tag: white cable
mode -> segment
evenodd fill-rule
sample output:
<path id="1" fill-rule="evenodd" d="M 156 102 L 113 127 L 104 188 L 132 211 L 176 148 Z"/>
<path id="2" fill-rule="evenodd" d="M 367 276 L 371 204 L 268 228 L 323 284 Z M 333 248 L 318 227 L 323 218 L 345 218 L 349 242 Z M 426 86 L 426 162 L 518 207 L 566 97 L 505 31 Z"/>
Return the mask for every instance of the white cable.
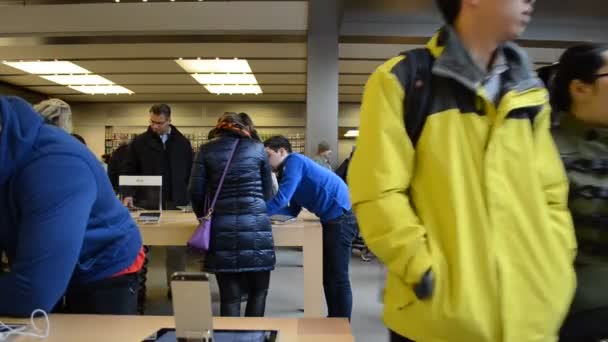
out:
<path id="1" fill-rule="evenodd" d="M 35 338 L 44 339 L 48 337 L 50 332 L 50 323 L 48 315 L 45 311 L 40 309 L 35 309 L 32 313 L 30 317 L 30 327 L 36 332 L 27 332 L 28 326 L 25 326 L 17 328 L 12 328 L 0 321 L 0 328 L 7 331 L 0 332 L 0 341 L 6 341 L 10 337 L 14 335 L 26 336 Z M 41 313 L 44 318 L 46 325 L 43 331 L 38 327 L 35 322 L 35 317 L 37 313 Z"/>

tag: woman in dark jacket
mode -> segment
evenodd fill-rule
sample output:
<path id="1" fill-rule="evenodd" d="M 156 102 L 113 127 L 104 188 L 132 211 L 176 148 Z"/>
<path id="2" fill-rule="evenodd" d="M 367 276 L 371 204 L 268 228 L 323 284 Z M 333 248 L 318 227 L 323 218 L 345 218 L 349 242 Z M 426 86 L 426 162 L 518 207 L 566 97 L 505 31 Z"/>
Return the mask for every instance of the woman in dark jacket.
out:
<path id="1" fill-rule="evenodd" d="M 271 169 L 263 146 L 260 142 L 251 120 L 246 114 L 226 113 L 218 120 L 217 126 L 209 134 L 209 142 L 203 145 L 195 158 L 190 186 L 190 191 L 193 208 L 199 218 L 205 215 L 204 209 L 205 197 L 214 195 L 236 139 L 239 141 L 213 213 L 210 248 L 205 258 L 205 271 L 215 273 L 220 291 L 220 316 L 240 316 L 241 296 L 248 296 L 245 316 L 260 317 L 264 315 L 265 305 L 270 279 L 270 272 L 275 267 L 275 255 L 271 223 L 266 214 L 265 200 L 271 199 L 272 193 Z"/>

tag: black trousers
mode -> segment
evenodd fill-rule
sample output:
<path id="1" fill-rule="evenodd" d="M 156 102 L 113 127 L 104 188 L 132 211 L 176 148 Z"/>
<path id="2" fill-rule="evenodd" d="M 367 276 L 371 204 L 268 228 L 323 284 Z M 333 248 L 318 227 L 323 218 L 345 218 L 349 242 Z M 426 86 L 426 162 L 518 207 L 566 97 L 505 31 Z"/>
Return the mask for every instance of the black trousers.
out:
<path id="1" fill-rule="evenodd" d="M 246 293 L 247 297 L 247 303 L 245 313 L 245 317 L 263 317 L 265 312 L 266 297 L 268 292 L 270 277 L 270 271 L 260 271 L 262 272 L 222 273 L 216 273 L 216 278 L 218 283 L 220 295 L 220 316 L 237 317 L 241 316 L 241 299 Z"/>
<path id="2" fill-rule="evenodd" d="M 572 315 L 567 318 L 562 327 L 560 333 L 560 342 L 598 342 L 599 340 L 608 338 L 608 308 L 601 308 L 603 309 L 592 310 Z M 414 342 L 391 331 L 390 334 L 390 342 Z"/>
<path id="3" fill-rule="evenodd" d="M 390 331 L 390 342 L 415 342 L 407 338 L 403 337 L 392 331 Z"/>
<path id="4" fill-rule="evenodd" d="M 82 314 L 133 315 L 137 315 L 138 287 L 138 273 L 136 273 L 110 278 L 87 284 L 78 286 L 70 287 L 66 293 L 64 306 L 60 310 L 65 313 Z"/>
<path id="5" fill-rule="evenodd" d="M 569 315 L 562 326 L 560 333 L 560 342 L 596 342 L 602 339 L 608 338 L 608 308 L 600 308 L 602 309 L 591 310 Z"/>

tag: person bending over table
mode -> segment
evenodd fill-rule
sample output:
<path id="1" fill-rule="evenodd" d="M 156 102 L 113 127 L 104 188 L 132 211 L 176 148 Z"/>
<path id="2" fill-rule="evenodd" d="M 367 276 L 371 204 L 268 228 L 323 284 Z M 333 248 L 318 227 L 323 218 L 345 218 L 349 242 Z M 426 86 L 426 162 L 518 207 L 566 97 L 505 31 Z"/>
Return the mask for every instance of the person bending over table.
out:
<path id="1" fill-rule="evenodd" d="M 265 141 L 265 149 L 272 167 L 279 172 L 279 192 L 267 203 L 268 215 L 283 214 L 297 216 L 303 207 L 320 217 L 323 228 L 323 283 L 329 317 L 345 317 L 350 319 L 352 310 L 352 293 L 349 276 L 349 265 L 351 253 L 352 242 L 356 236 L 357 228 L 357 223 L 352 211 L 348 190 L 343 180 L 332 171 L 323 167 L 304 155 L 293 153 L 289 140 L 283 136 L 274 136 Z"/>
<path id="2" fill-rule="evenodd" d="M 43 118 L 24 100 L 14 97 L 0 97 L 0 214 L 0 252 L 4 252 L 8 258 L 9 272 L 0 273 L 0 316 L 28 316 L 36 309 L 51 311 L 54 307 L 70 313 L 113 314 L 135 314 L 137 310 L 137 274 L 144 261 L 141 236 L 128 211 L 115 196 L 111 185 L 101 165 L 87 148 L 63 130 L 44 123 Z"/>

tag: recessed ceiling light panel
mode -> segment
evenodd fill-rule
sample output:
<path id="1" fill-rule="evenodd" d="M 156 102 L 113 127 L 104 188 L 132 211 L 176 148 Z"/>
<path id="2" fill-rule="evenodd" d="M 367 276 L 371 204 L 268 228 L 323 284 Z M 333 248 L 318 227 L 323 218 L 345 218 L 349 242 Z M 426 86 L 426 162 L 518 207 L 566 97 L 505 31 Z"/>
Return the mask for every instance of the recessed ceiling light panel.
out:
<path id="1" fill-rule="evenodd" d="M 63 85 L 113 85 L 113 82 L 101 76 L 92 74 L 90 75 L 41 75 L 40 77 L 55 83 Z"/>
<path id="2" fill-rule="evenodd" d="M 5 61 L 4 64 L 31 74 L 42 75 L 67 74 L 89 74 L 91 72 L 71 62 L 65 61 L 47 61 L 25 62 L 9 62 Z"/>
<path id="3" fill-rule="evenodd" d="M 204 87 L 211 93 L 216 94 L 261 94 L 263 89 L 258 85 L 208 85 Z"/>
<path id="4" fill-rule="evenodd" d="M 70 88 L 83 93 L 92 95 L 105 94 L 133 94 L 132 91 L 124 87 L 116 85 L 102 85 L 98 86 L 69 86 Z"/>
<path id="5" fill-rule="evenodd" d="M 257 80 L 253 74 L 193 74 L 192 76 L 195 80 L 201 84 L 206 85 L 254 85 L 258 84 Z"/>
<path id="6" fill-rule="evenodd" d="M 251 73 L 252 71 L 250 65 L 246 60 L 238 59 L 182 59 L 176 61 L 183 69 L 190 73 Z"/>
<path id="7" fill-rule="evenodd" d="M 358 137 L 359 135 L 359 131 L 357 130 L 351 130 L 347 131 L 344 135 L 344 137 Z"/>

